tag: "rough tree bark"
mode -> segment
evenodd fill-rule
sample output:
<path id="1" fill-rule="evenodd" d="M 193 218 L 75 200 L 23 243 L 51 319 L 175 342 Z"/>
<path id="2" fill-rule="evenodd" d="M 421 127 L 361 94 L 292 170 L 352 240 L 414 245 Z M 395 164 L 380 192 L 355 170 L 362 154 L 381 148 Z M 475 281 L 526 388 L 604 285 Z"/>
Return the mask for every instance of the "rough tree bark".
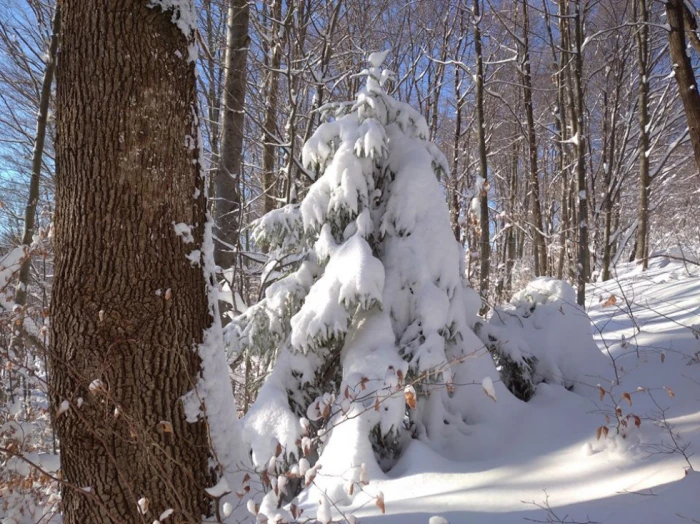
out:
<path id="1" fill-rule="evenodd" d="M 191 262 L 193 250 L 203 242 L 206 202 L 199 163 L 194 62 L 188 61 L 188 46 L 194 44 L 194 30 L 186 26 L 187 13 L 167 12 L 147 0 L 62 0 L 62 32 L 57 63 L 55 275 L 51 308 L 50 399 L 54 413 L 66 401 L 71 409 L 56 417 L 56 430 L 61 443 L 62 499 L 65 523 L 151 522 L 167 509 L 174 509 L 173 522 L 198 522 L 211 511 L 204 489 L 216 481 L 208 463 L 210 455 L 205 422 L 186 423 L 181 397 L 192 389 L 202 365 L 195 349 L 210 323 L 203 270 Z"/>
<path id="2" fill-rule="evenodd" d="M 686 52 L 686 43 L 684 23 L 684 0 L 667 0 L 666 6 L 667 21 L 670 27 L 669 36 L 669 50 L 680 95 L 688 123 L 689 132 L 694 152 L 694 157 L 697 170 L 696 174 L 700 177 L 700 95 L 691 61 Z"/>

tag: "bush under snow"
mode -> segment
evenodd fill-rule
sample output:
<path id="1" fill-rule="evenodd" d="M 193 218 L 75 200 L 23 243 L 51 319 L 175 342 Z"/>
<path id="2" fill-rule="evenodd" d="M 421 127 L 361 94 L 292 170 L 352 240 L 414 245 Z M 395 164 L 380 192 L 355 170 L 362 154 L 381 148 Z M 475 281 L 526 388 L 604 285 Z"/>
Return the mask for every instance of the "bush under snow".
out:
<path id="1" fill-rule="evenodd" d="M 508 305 L 495 310 L 487 326 L 479 326 L 482 339 L 488 344 L 500 366 L 501 375 L 507 386 L 518 396 L 527 400 L 534 392 L 534 385 L 540 382 L 562 385 L 567 388 L 580 392 L 596 387 L 597 383 L 609 375 L 610 364 L 598 348 L 590 332 L 590 320 L 586 314 L 576 303 L 575 290 L 566 282 L 547 277 L 540 277 L 528 284 L 525 289 L 515 294 Z M 533 388 L 527 389 L 528 382 Z"/>

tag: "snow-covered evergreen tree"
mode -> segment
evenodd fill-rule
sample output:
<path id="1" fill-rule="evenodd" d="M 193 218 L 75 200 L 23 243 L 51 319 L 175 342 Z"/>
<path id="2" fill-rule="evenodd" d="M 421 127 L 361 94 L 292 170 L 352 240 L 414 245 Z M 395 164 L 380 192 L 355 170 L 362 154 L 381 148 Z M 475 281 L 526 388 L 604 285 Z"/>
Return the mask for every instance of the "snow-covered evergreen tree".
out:
<path id="1" fill-rule="evenodd" d="M 304 165 L 321 173 L 301 203 L 274 211 L 257 222 L 254 234 L 257 243 L 278 254 L 298 253 L 299 267 L 267 288 L 264 299 L 231 324 L 227 333 L 230 351 L 274 356 L 274 366 L 244 422 L 256 464 L 269 470 L 276 461 L 286 461 L 292 472 L 302 474 L 318 457 L 326 475 L 342 479 L 332 497 L 337 502 L 354 491 L 347 486 L 358 480 L 362 470 L 366 476 L 378 476 L 393 463 L 409 435 L 438 443 L 448 430 L 466 427 L 465 418 L 476 422 L 493 402 L 480 390 L 463 386 L 480 383 L 487 375 L 495 381 L 499 376 L 487 351 L 471 329 L 479 304 L 479 296 L 464 283 L 463 252 L 453 235 L 448 210 L 438 178 L 449 169 L 443 155 L 429 139 L 427 123 L 417 111 L 388 95 L 382 87 L 391 74 L 380 68 L 386 53 L 374 53 L 365 72 L 366 82 L 354 103 L 327 106 L 336 116 L 320 126 L 303 148 Z"/>

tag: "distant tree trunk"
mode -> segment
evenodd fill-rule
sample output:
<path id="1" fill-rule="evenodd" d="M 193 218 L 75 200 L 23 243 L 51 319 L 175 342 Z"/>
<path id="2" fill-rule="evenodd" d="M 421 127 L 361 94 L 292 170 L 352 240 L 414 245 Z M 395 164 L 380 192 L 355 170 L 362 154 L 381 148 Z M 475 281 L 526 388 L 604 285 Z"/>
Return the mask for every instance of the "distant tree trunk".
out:
<path id="1" fill-rule="evenodd" d="M 547 1 L 543 0 L 542 4 L 548 37 L 552 54 L 552 65 L 555 70 L 554 77 L 557 90 L 557 101 L 554 121 L 556 133 L 555 147 L 557 154 L 557 169 L 561 178 L 561 193 L 559 211 L 559 237 L 560 251 L 555 274 L 557 279 L 563 279 L 564 263 L 567 256 L 567 240 L 569 224 L 568 199 L 568 183 L 566 150 L 562 142 L 566 140 L 567 124 L 565 99 L 566 95 L 564 70 L 568 59 L 566 53 L 562 50 L 557 57 L 557 48 L 565 49 L 565 33 L 564 29 L 566 21 L 564 17 L 560 16 L 559 23 L 560 45 L 556 44 L 550 22 L 550 18 L 547 6 Z M 559 14 L 563 15 L 563 4 L 559 2 Z"/>
<path id="2" fill-rule="evenodd" d="M 648 249 L 647 245 L 648 229 L 648 208 L 650 177 L 648 152 L 650 143 L 648 126 L 649 122 L 648 104 L 649 96 L 649 81 L 648 74 L 649 48 L 648 9 L 645 0 L 637 0 L 634 6 L 635 20 L 639 22 L 636 32 L 638 73 L 639 77 L 638 107 L 639 115 L 639 140 L 638 144 L 639 176 L 638 225 L 637 230 L 635 259 L 642 264 L 642 268 L 646 269 L 648 265 Z"/>
<path id="3" fill-rule="evenodd" d="M 605 192 L 603 201 L 604 219 L 603 255 L 602 266 L 602 280 L 606 281 L 610 279 L 610 268 L 613 252 L 613 248 L 611 240 L 612 228 L 613 202 L 613 192 L 612 175 L 615 158 L 616 139 L 617 121 L 622 80 L 623 76 L 621 71 L 618 70 L 616 65 L 615 77 L 616 75 L 615 96 L 615 100 L 612 109 L 611 121 L 609 127 L 609 139 L 607 143 L 607 148 L 604 152 L 605 156 L 604 177 Z"/>
<path id="4" fill-rule="evenodd" d="M 573 21 L 574 27 L 574 49 L 573 53 L 574 71 L 573 75 L 576 113 L 575 126 L 577 136 L 576 151 L 577 156 L 576 161 L 578 213 L 578 229 L 577 278 L 577 304 L 585 306 L 585 288 L 590 276 L 590 259 L 588 241 L 588 216 L 586 172 L 585 159 L 586 145 L 584 119 L 585 111 L 583 89 L 583 59 L 582 55 L 583 35 L 583 26 L 580 0 L 575 0 Z"/>
<path id="5" fill-rule="evenodd" d="M 513 146 L 511 174 L 509 178 L 509 201 L 511 217 L 510 218 L 511 225 L 507 232 L 506 249 L 506 274 L 505 285 L 506 291 L 510 294 L 512 291 L 512 272 L 514 267 L 516 254 L 516 232 L 513 227 L 516 200 L 518 173 L 518 143 L 514 141 Z"/>
<path id="6" fill-rule="evenodd" d="M 202 367 L 196 349 L 211 321 L 202 269 L 191 262 L 192 251 L 203 242 L 206 202 L 198 158 L 195 65 L 186 58 L 196 29 L 172 23 L 173 13 L 154 6 L 147 0 L 62 0 L 62 33 L 57 64 L 55 275 L 51 307 L 50 398 L 54 413 L 66 401 L 71 407 L 55 419 L 61 445 L 62 503 L 66 524 L 151 522 L 167 509 L 173 509 L 172 522 L 197 522 L 212 509 L 204 489 L 213 483 L 206 422 L 187 423 L 181 398 L 193 388 Z"/>
<path id="7" fill-rule="evenodd" d="M 36 210 L 39 197 L 39 188 L 44 147 L 53 79 L 56 61 L 56 55 L 58 44 L 58 37 L 60 30 L 60 3 L 57 3 L 52 24 L 52 34 L 48 49 L 46 65 L 41 89 L 34 146 L 32 157 L 32 170 L 27 204 L 25 209 L 24 228 L 22 243 L 26 246 L 32 245 L 35 228 Z M 28 257 L 21 264 L 15 296 L 15 302 L 23 307 L 26 303 L 27 289 L 32 260 Z"/>
<path id="8" fill-rule="evenodd" d="M 532 83 L 529 47 L 529 25 L 528 0 L 522 0 L 523 26 L 523 53 L 520 76 L 522 81 L 527 123 L 527 134 L 529 159 L 530 179 L 533 207 L 533 233 L 535 240 L 534 245 L 535 275 L 539 276 L 547 274 L 547 247 L 544 232 L 544 227 L 542 216 L 538 169 L 538 155 L 532 95 Z"/>
<path id="9" fill-rule="evenodd" d="M 459 172 L 460 143 L 462 132 L 462 111 L 464 103 L 464 98 L 461 92 L 462 77 L 458 68 L 456 68 L 455 73 L 454 84 L 456 100 L 456 112 L 455 129 L 453 137 L 453 159 L 449 190 L 450 194 L 449 204 L 452 227 L 455 238 L 458 242 L 461 242 L 461 227 L 459 220 L 461 209 L 459 192 L 460 188 L 458 170 Z"/>
<path id="10" fill-rule="evenodd" d="M 221 111 L 223 75 L 224 70 L 216 53 L 219 46 L 219 41 L 214 22 L 212 0 L 203 0 L 202 9 L 205 14 L 204 31 L 207 38 L 206 48 L 207 52 L 206 60 L 201 60 L 200 63 L 207 79 L 206 93 L 207 99 L 207 120 L 205 128 L 209 145 L 211 162 L 210 167 L 215 174 L 218 170 L 220 150 L 220 115 Z M 216 176 L 210 178 L 209 196 L 215 196 L 213 184 L 216 180 Z"/>
<path id="11" fill-rule="evenodd" d="M 316 91 L 312 100 L 312 111 L 308 116 L 307 125 L 302 139 L 302 143 L 306 143 L 311 136 L 314 129 L 315 129 L 319 116 L 316 111 L 324 104 L 323 92 L 327 87 L 324 82 L 330 66 L 331 59 L 334 55 L 333 44 L 333 35 L 336 30 L 338 21 L 344 1 L 345 0 L 338 0 L 333 10 L 330 21 L 322 38 L 323 42 L 323 46 L 320 59 L 320 66 L 318 72 L 314 72 L 314 82 L 316 87 Z"/>
<path id="12" fill-rule="evenodd" d="M 485 314 L 488 310 L 487 302 L 488 298 L 490 259 L 490 242 L 488 196 L 488 186 L 487 150 L 485 134 L 484 99 L 484 73 L 480 23 L 481 19 L 480 6 L 480 0 L 473 0 L 473 14 L 475 19 L 474 36 L 474 45 L 476 57 L 476 72 L 475 87 L 477 122 L 477 131 L 479 154 L 480 176 L 483 180 L 483 185 L 479 196 L 480 206 L 480 292 L 482 299 L 481 313 Z"/>
<path id="13" fill-rule="evenodd" d="M 32 155 L 32 167 L 29 190 L 25 210 L 22 243 L 27 249 L 31 246 L 35 232 L 36 212 L 40 194 L 40 182 L 42 163 L 54 72 L 60 27 L 60 6 L 56 4 L 52 25 L 52 33 L 47 52 L 47 58 L 40 94 L 37 118 L 37 124 Z M 31 261 L 31 256 L 26 256 L 20 266 L 14 299 L 16 304 L 22 307 L 26 305 L 30 281 Z M 10 347 L 25 360 L 28 355 L 25 350 L 25 340 L 13 332 L 10 338 Z M 23 374 L 17 382 L 22 384 L 23 399 L 26 403 L 30 395 L 28 377 Z M 13 369 L 7 369 L 10 399 L 14 402 Z M 4 392 L 0 396 L 0 401 L 4 396 Z"/>
<path id="14" fill-rule="evenodd" d="M 244 133 L 244 113 L 246 90 L 246 68 L 249 39 L 248 29 L 249 23 L 249 7 L 248 0 L 229 0 L 223 102 L 222 106 L 223 118 L 220 158 L 216 175 L 214 216 L 218 241 L 215 246 L 216 264 L 224 270 L 229 270 L 236 265 L 236 255 L 235 251 L 239 238 L 241 203 L 240 181 L 242 168 Z M 235 305 L 234 275 L 230 272 L 226 276 L 233 295 L 232 299 Z"/>
<path id="15" fill-rule="evenodd" d="M 264 214 L 276 208 L 274 189 L 277 177 L 275 172 L 277 151 L 277 141 L 276 124 L 278 115 L 280 66 L 281 62 L 281 46 L 278 36 L 278 27 L 280 23 L 282 13 L 281 0 L 271 0 L 271 5 L 269 13 L 269 31 L 267 37 L 270 42 L 266 60 L 268 67 L 265 89 L 265 113 L 263 126 L 264 128 L 263 167 Z"/>
<path id="16" fill-rule="evenodd" d="M 575 145 L 570 150 L 571 139 L 578 134 L 579 121 L 576 103 L 574 76 L 572 69 L 573 58 L 570 51 L 575 45 L 572 39 L 569 0 L 560 0 L 560 7 L 561 59 L 562 69 L 561 74 L 565 76 L 561 94 L 566 98 L 562 110 L 564 117 L 562 121 L 565 130 L 569 130 L 561 136 L 570 144 L 566 144 L 564 157 L 567 161 L 565 166 L 573 165 L 578 168 L 578 157 L 579 149 Z M 568 278 L 572 281 L 576 281 L 578 286 L 576 266 L 574 262 L 574 257 L 578 252 L 579 241 L 577 237 L 579 230 L 576 226 L 577 211 L 574 199 L 578 182 L 574 176 L 577 172 L 573 170 L 570 178 L 567 174 L 562 196 L 566 203 L 566 217 L 565 224 L 567 248 L 565 252 Z M 582 159 L 581 165 L 585 167 Z"/>
<path id="17" fill-rule="evenodd" d="M 282 181 L 284 199 L 286 204 L 296 203 L 297 156 L 296 150 L 297 138 L 297 116 L 301 108 L 299 93 L 305 91 L 300 83 L 302 78 L 297 68 L 285 68 L 287 104 L 289 109 L 284 127 L 284 135 L 282 139 L 285 146 L 282 150 L 283 154 L 283 166 L 279 173 L 286 175 Z M 280 47 L 287 49 L 286 58 L 286 64 L 296 64 L 304 60 L 307 55 L 305 45 L 309 23 L 313 10 L 307 8 L 306 2 L 299 2 L 295 9 L 287 9 L 281 28 L 284 38 L 280 43 Z M 332 19 L 329 24 L 334 24 Z"/>
<path id="18" fill-rule="evenodd" d="M 676 80 L 686 116 L 691 140 L 693 146 L 696 169 L 696 174 L 700 177 L 700 96 L 694 72 L 690 58 L 686 53 L 686 43 L 684 23 L 684 13 L 686 17 L 689 13 L 685 13 L 684 0 L 667 0 L 666 6 L 667 21 L 670 27 L 669 36 L 669 49 Z"/>

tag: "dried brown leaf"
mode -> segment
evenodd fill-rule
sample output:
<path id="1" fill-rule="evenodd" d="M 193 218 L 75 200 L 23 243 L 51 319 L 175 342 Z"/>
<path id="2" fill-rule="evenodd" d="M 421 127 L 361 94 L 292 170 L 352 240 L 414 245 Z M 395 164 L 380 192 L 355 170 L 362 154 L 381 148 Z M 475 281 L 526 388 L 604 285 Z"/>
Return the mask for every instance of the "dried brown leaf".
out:
<path id="1" fill-rule="evenodd" d="M 377 495 L 376 505 L 380 510 L 382 514 L 385 514 L 385 509 L 384 496 L 382 492 L 380 490 Z"/>
<path id="2" fill-rule="evenodd" d="M 413 390 L 413 388 L 406 388 L 404 392 L 405 401 L 408 406 L 412 409 L 416 409 L 417 404 L 415 394 Z"/>
<path id="3" fill-rule="evenodd" d="M 604 308 L 612 306 L 616 304 L 617 303 L 617 299 L 615 295 L 611 294 L 609 298 L 603 303 L 602 307 Z"/>
<path id="4" fill-rule="evenodd" d="M 624 392 L 621 396 L 622 399 L 627 400 L 628 403 L 631 408 L 632 402 L 631 396 L 628 392 Z"/>

